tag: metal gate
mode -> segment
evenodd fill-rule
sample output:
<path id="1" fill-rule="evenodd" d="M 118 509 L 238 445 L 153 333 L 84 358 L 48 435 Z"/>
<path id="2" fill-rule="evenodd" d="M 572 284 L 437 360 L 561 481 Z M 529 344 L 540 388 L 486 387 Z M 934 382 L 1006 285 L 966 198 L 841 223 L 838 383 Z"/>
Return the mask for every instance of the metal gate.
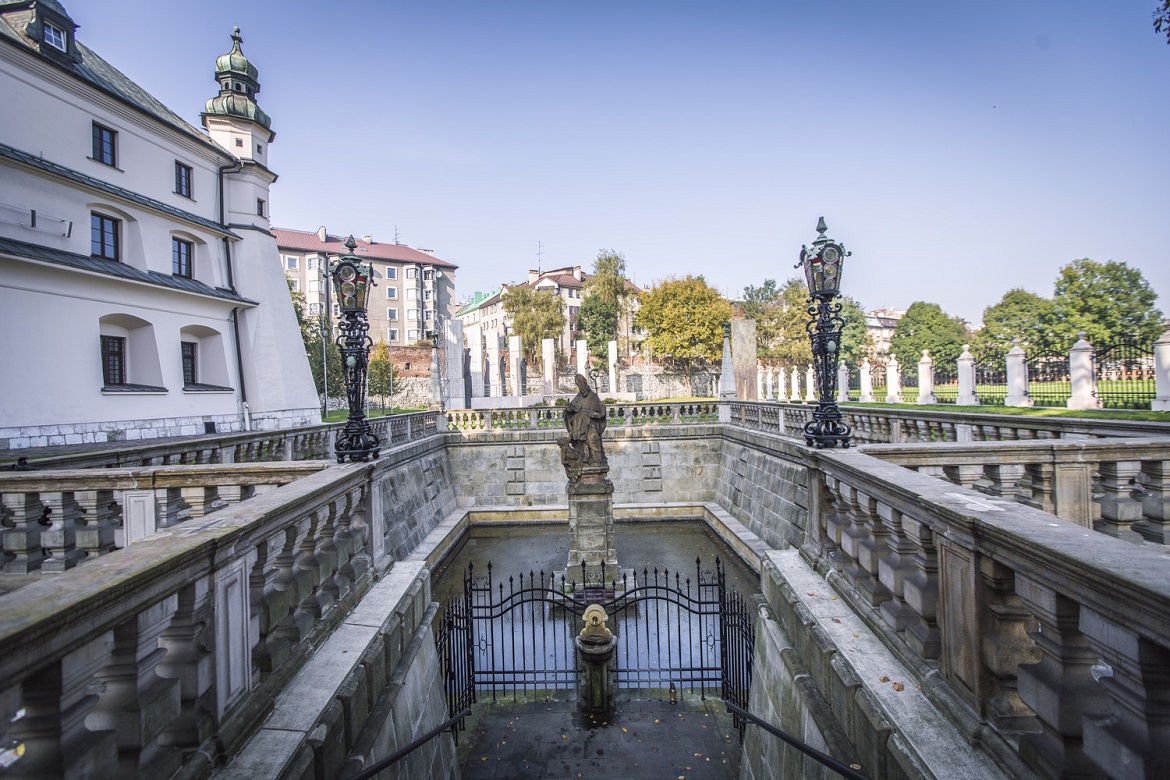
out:
<path id="1" fill-rule="evenodd" d="M 697 689 L 703 699 L 709 693 L 746 708 L 750 687 L 754 641 L 755 612 L 746 600 L 727 587 L 725 570 L 717 558 L 714 569 L 705 569 L 697 558 L 694 575 L 657 569 L 636 571 L 618 578 L 587 577 L 585 567 L 563 574 L 527 573 L 498 580 L 490 562 L 482 575 L 468 566 L 462 595 L 448 604 L 440 620 L 437 641 L 440 663 L 445 670 L 448 705 L 453 715 L 488 694 L 494 702 L 500 694 L 573 689 L 577 684 L 577 665 L 573 640 L 583 626 L 582 615 L 589 604 L 599 603 L 609 616 L 608 626 L 617 638 L 614 669 L 618 686 L 633 689 Z"/>
<path id="2" fill-rule="evenodd" d="M 1104 408 L 1139 409 L 1149 409 L 1156 394 L 1155 379 L 1155 359 L 1152 347 L 1130 340 L 1122 340 L 1096 350 L 1093 354 L 1094 373 L 1096 378 L 1096 393 Z"/>

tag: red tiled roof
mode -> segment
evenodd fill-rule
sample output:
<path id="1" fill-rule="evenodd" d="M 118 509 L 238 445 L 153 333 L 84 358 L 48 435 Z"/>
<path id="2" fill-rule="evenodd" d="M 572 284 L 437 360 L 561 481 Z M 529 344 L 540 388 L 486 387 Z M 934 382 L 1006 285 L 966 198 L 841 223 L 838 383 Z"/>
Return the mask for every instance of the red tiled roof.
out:
<path id="1" fill-rule="evenodd" d="M 375 242 L 367 243 L 358 239 L 355 253 L 360 257 L 371 259 L 421 264 L 454 269 L 458 266 L 407 246 Z M 348 251 L 343 242 L 348 238 L 329 234 L 326 241 L 322 242 L 317 233 L 278 228 L 273 227 L 271 231 L 276 238 L 278 248 L 287 250 L 309 252 L 324 252 L 332 254 L 343 254 Z"/>

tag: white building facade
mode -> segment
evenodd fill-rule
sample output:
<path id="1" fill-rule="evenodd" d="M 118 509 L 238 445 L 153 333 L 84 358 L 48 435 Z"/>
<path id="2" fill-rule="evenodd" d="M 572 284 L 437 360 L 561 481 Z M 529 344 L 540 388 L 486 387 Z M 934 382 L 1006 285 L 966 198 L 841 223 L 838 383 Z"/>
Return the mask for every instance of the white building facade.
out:
<path id="1" fill-rule="evenodd" d="M 264 164 L 273 133 L 254 99 L 260 87 L 255 66 L 244 57 L 237 29 L 231 50 L 215 62 L 219 94 L 209 100 L 202 117 L 207 133 L 195 129 L 78 41 L 75 24 L 60 3 L 40 1 L 0 4 L 0 91 L 7 109 L 0 112 L 0 327 L 6 335 L 0 349 L 0 449 L 300 426 L 320 421 L 319 407 L 268 220 L 269 187 L 277 177 Z"/>

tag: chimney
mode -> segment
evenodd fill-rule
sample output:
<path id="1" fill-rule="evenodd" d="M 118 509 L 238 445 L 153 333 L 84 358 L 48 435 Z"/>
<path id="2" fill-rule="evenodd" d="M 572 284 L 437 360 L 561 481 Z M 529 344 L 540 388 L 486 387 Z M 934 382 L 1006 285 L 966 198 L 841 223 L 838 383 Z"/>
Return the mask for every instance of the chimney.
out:
<path id="1" fill-rule="evenodd" d="M 368 244 L 373 244 L 372 235 L 368 234 L 362 235 L 362 241 Z"/>
<path id="2" fill-rule="evenodd" d="M 317 232 L 318 237 L 321 242 L 327 242 L 327 232 L 325 226 L 320 226 Z"/>
<path id="3" fill-rule="evenodd" d="M 540 272 L 537 270 L 530 269 L 528 273 L 528 279 L 529 283 L 536 282 L 540 275 Z"/>

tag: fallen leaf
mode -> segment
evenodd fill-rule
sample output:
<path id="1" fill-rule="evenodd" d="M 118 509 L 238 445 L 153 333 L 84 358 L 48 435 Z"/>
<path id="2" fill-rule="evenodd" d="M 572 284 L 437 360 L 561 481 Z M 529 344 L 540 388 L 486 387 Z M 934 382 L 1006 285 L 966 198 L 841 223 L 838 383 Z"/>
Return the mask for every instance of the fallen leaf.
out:
<path id="1" fill-rule="evenodd" d="M 853 638 L 859 638 L 859 635 L 855 633 L 854 635 L 853 633 Z"/>
<path id="2" fill-rule="evenodd" d="M 895 682 L 892 687 L 896 691 L 900 692 L 904 690 L 905 686 L 899 682 Z"/>
<path id="3" fill-rule="evenodd" d="M 838 600 L 838 598 L 837 596 L 833 596 L 832 598 L 831 596 L 831 600 Z"/>
<path id="4" fill-rule="evenodd" d="M 836 618 L 831 618 L 832 622 L 840 624 L 842 622 L 840 619 Z"/>
<path id="5" fill-rule="evenodd" d="M 655 719 L 654 722 L 655 723 L 657 724 L 661 722 L 660 721 L 659 719 Z"/>
<path id="6" fill-rule="evenodd" d="M 850 765 L 850 768 L 856 770 L 861 770 L 863 765 L 855 763 Z"/>
<path id="7" fill-rule="evenodd" d="M 626 727 L 622 727 L 621 729 L 622 733 L 628 733 L 628 731 Z"/>
<path id="8" fill-rule="evenodd" d="M 807 595 L 811 597 L 817 597 L 817 594 L 814 592 L 808 592 Z"/>
<path id="9" fill-rule="evenodd" d="M 880 682 L 884 683 L 889 681 L 889 677 L 884 675 L 879 678 L 879 682 Z"/>

